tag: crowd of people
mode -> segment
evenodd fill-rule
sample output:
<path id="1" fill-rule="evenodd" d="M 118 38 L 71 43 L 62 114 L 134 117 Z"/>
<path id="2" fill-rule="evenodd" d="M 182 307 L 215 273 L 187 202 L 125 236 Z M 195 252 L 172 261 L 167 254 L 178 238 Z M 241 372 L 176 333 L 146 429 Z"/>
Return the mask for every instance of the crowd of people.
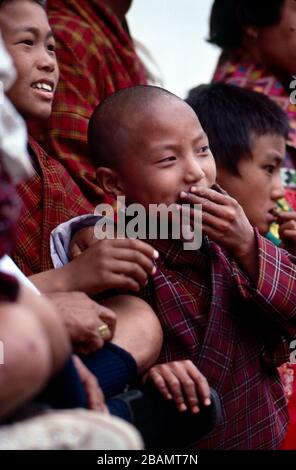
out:
<path id="1" fill-rule="evenodd" d="M 0 0 L 1 58 L 0 79 L 4 86 L 0 130 L 0 339 L 5 355 L 0 368 L 0 448 L 147 449 L 271 450 L 296 448 L 296 389 L 290 349 L 296 334 L 296 219 L 295 106 L 289 100 L 289 86 L 296 69 L 294 65 L 296 25 L 296 2 L 291 0 L 214 0 L 211 14 L 209 40 L 223 49 L 212 83 L 192 88 L 185 101 L 165 89 L 149 84 L 148 74 L 136 53 L 125 17 L 132 0 Z M 142 237 L 140 224 L 156 226 L 166 212 L 149 213 L 151 206 L 170 208 L 165 236 L 157 227 L 153 236 Z M 134 204 L 145 212 L 132 227 L 138 236 L 128 237 Z M 118 199 L 126 201 L 112 219 L 97 207 L 114 208 Z M 201 247 L 187 250 L 185 243 L 199 232 Z M 98 239 L 96 228 L 107 221 L 104 238 Z M 53 440 L 54 430 L 59 430 L 59 442 Z M 124 236 L 119 230 L 124 213 Z"/>

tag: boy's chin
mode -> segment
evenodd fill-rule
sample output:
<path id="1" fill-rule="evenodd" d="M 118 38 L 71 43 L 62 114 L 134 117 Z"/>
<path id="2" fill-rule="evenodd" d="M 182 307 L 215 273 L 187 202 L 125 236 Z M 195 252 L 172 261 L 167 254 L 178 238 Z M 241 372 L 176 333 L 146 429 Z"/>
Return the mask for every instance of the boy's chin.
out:
<path id="1" fill-rule="evenodd" d="M 46 106 L 33 106 L 27 110 L 28 111 L 24 113 L 25 118 L 33 121 L 36 120 L 45 120 L 49 118 L 51 114 L 52 108 L 51 104 Z"/>
<path id="2" fill-rule="evenodd" d="M 266 236 L 267 233 L 271 230 L 272 226 L 272 224 L 269 224 L 265 223 L 267 224 L 261 223 L 263 224 L 257 227 L 260 235 L 262 236 Z"/>

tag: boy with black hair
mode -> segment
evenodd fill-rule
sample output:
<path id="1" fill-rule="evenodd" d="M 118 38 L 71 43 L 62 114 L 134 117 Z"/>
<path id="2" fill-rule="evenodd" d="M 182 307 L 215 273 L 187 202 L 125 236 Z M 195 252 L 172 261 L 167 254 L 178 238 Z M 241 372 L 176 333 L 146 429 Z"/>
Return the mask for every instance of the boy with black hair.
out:
<path id="1" fill-rule="evenodd" d="M 72 339 L 88 367 L 99 378 L 100 384 L 107 397 L 113 396 L 156 361 L 162 342 L 162 332 L 158 321 L 148 304 L 133 296 L 119 296 L 108 299 L 110 308 L 118 311 L 117 334 L 113 339 L 114 344 L 102 346 L 112 336 L 115 315 L 106 308 L 100 306 L 86 296 L 81 303 L 81 292 L 68 292 L 69 284 L 92 294 L 112 288 L 126 287 L 131 291 L 138 291 L 154 268 L 152 260 L 157 254 L 152 247 L 138 240 L 107 240 L 107 244 L 102 243 L 102 250 L 98 245 L 89 250 L 88 261 L 85 257 L 72 261 L 72 275 L 68 268 L 36 274 L 34 281 L 42 292 L 52 292 L 55 285 L 58 292 L 53 292 L 55 304 L 68 327 Z M 17 79 L 9 91 L 9 96 L 24 119 L 43 119 L 50 114 L 54 93 L 58 78 L 58 68 L 55 53 L 55 44 L 45 11 L 38 2 L 31 0 L 6 0 L 0 7 L 0 25 L 5 43 L 13 58 L 17 72 Z M 30 138 L 29 149 L 36 172 L 32 180 L 17 187 L 25 205 L 18 227 L 26 240 L 18 243 L 20 258 L 29 264 L 42 264 L 42 253 L 49 264 L 49 232 L 56 224 L 71 216 L 91 210 L 89 204 L 85 205 L 82 196 L 62 165 L 46 154 L 34 140 Z M 156 390 L 144 390 L 143 394 L 135 389 L 107 402 L 111 412 L 134 422 L 143 434 L 146 446 L 166 446 L 186 445 L 212 429 L 217 419 L 216 411 L 219 401 L 214 392 L 210 393 L 206 380 L 194 369 L 194 387 L 190 381 L 189 388 L 193 395 L 188 407 L 194 415 L 178 413 L 173 403 L 166 402 Z M 95 380 L 77 358 L 75 365 L 79 364 L 82 380 L 78 378 L 72 361 L 55 383 L 54 392 L 50 386 L 50 402 L 47 394 L 41 398 L 53 406 L 84 406 L 88 404 L 96 409 L 106 409 L 102 394 Z M 91 342 L 88 337 L 82 335 L 82 330 L 87 330 L 92 337 L 98 339 L 98 343 Z M 199 414 L 197 394 L 205 405 Z M 109 319 L 102 322 L 103 311 L 109 314 Z M 64 271 L 66 284 L 60 279 L 61 271 Z M 97 266 L 92 269 L 89 262 L 93 262 Z M 88 313 L 93 318 L 94 324 L 87 317 Z M 74 341 L 74 332 L 80 333 Z M 92 271 L 94 284 L 90 280 Z M 88 386 L 85 394 L 84 384 Z M 86 272 L 81 269 L 84 264 Z"/>
<path id="2" fill-rule="evenodd" d="M 296 334 L 295 308 L 296 277 L 295 259 L 266 240 L 252 227 L 240 205 L 225 193 L 215 190 L 216 168 L 206 135 L 192 109 L 179 98 L 165 90 L 155 87 L 141 86 L 123 90 L 111 96 L 96 108 L 89 125 L 89 141 L 91 156 L 96 167 L 98 183 L 105 192 L 116 197 L 125 195 L 127 204 L 140 203 L 147 211 L 150 204 L 175 204 L 193 219 L 195 208 L 181 207 L 183 202 L 202 205 L 203 244 L 198 251 L 184 251 L 181 240 L 149 240 L 161 255 L 155 262 L 158 270 L 140 294 L 151 304 L 161 320 L 164 333 L 164 344 L 159 362 L 164 362 L 174 369 L 178 360 L 191 359 L 221 396 L 223 421 L 213 432 L 198 443 L 199 449 L 278 449 L 284 437 L 288 420 L 285 399 L 276 367 L 287 360 L 289 353 L 289 343 Z M 160 364 L 153 368 L 159 382 L 165 387 L 167 378 Z"/>
<path id="3" fill-rule="evenodd" d="M 201 124 L 208 136 L 217 166 L 217 180 L 225 190 L 241 204 L 252 225 L 258 228 L 260 234 L 279 244 L 295 256 L 296 250 L 296 212 L 279 210 L 279 206 L 283 206 L 284 201 L 277 201 L 285 193 L 281 181 L 281 166 L 285 156 L 285 143 L 288 133 L 289 126 L 287 116 L 276 104 L 263 94 L 235 86 L 222 83 L 217 83 L 212 85 L 202 85 L 191 90 L 186 101 L 193 108 L 200 120 Z M 288 404 L 291 421 L 288 432 L 289 440 L 284 443 L 285 448 L 295 448 L 295 384 L 293 388 L 294 369 L 295 365 L 289 363 L 281 366 L 279 370 Z M 280 239 L 274 237 L 274 230 L 279 230 Z"/>
<path id="4" fill-rule="evenodd" d="M 209 85 L 202 85 L 191 90 L 186 100 L 196 113 L 209 139 L 210 144 L 217 166 L 217 180 L 222 187 L 241 204 L 252 225 L 258 228 L 261 235 L 265 235 L 279 245 L 280 241 L 273 236 L 278 230 L 274 223 L 279 224 L 281 246 L 288 249 L 292 254 L 296 255 L 296 212 L 280 210 L 284 203 L 278 200 L 284 196 L 284 190 L 281 180 L 281 167 L 285 157 L 286 141 L 289 130 L 288 118 L 278 105 L 263 94 L 224 83 L 218 83 Z M 268 232 L 272 227 L 272 233 Z"/>

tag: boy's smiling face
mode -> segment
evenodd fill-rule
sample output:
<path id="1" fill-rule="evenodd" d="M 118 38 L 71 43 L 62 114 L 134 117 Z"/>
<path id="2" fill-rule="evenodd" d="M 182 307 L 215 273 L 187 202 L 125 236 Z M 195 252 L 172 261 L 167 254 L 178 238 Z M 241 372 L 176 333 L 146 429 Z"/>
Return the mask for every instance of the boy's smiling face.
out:
<path id="1" fill-rule="evenodd" d="M 214 159 L 210 151 L 207 137 L 192 109 L 183 101 L 174 97 L 163 96 L 155 99 L 145 108 L 142 116 L 141 112 L 134 113 L 130 118 L 124 129 L 124 155 L 118 169 L 112 172 L 117 176 L 112 188 L 106 188 L 116 196 L 125 194 L 127 204 L 140 203 L 146 208 L 151 204 L 170 204 L 180 202 L 180 191 L 189 191 L 192 186 L 209 187 L 214 184 L 216 177 L 216 168 Z M 98 179 L 102 182 L 102 177 Z"/>
<path id="2" fill-rule="evenodd" d="M 7 94 L 22 116 L 26 119 L 30 118 L 37 119 L 44 119 L 50 116 L 54 94 L 58 79 L 58 67 L 55 54 L 55 44 L 45 11 L 41 6 L 30 0 L 12 0 L 3 4 L 0 8 L 0 27 L 3 37 L 5 45 L 13 60 L 17 71 L 17 79 Z"/>

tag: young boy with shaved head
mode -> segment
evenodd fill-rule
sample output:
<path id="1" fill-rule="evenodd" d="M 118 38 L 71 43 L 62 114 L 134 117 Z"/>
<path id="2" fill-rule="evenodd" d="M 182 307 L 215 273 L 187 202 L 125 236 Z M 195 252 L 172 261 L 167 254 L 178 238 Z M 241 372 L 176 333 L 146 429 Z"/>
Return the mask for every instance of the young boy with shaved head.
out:
<path id="1" fill-rule="evenodd" d="M 266 240 L 251 225 L 239 203 L 215 186 L 216 166 L 205 134 L 194 111 L 182 100 L 165 90 L 155 87 L 141 86 L 123 90 L 112 95 L 97 107 L 90 120 L 88 136 L 91 158 L 97 169 L 97 180 L 103 190 L 114 197 L 125 196 L 127 208 L 131 203 L 140 203 L 148 212 L 150 204 L 175 204 L 193 223 L 197 203 L 202 205 L 202 246 L 197 250 L 184 250 L 182 240 L 168 239 L 148 240 L 159 253 L 159 258 L 154 260 L 157 270 L 139 294 L 153 307 L 161 322 L 164 333 L 164 343 L 159 362 L 150 372 L 165 390 L 172 381 L 178 382 L 182 394 L 182 380 L 177 361 L 190 359 L 208 379 L 210 385 L 218 390 L 221 399 L 223 419 L 220 425 L 197 444 L 199 449 L 278 449 L 284 439 L 288 420 L 285 399 L 276 367 L 288 360 L 290 342 L 296 334 L 296 279 L 295 258 Z"/>
<path id="2" fill-rule="evenodd" d="M 43 151 L 34 140 L 30 139 L 29 150 L 36 172 L 32 179 L 17 188 L 23 202 L 22 218 L 18 223 L 18 249 L 20 265 L 37 274 L 31 278 L 40 291 L 49 293 L 66 325 L 77 353 L 82 356 L 86 365 L 98 378 L 107 398 L 113 397 L 153 364 L 158 356 L 162 342 L 162 332 L 158 321 L 148 304 L 133 296 L 114 296 L 108 298 L 108 306 L 118 313 L 116 333 L 113 337 L 113 344 L 106 344 L 114 333 L 115 314 L 79 292 L 73 292 L 73 288 L 94 295 L 112 288 L 120 288 L 137 292 L 145 284 L 149 273 L 155 271 L 152 259 L 157 254 L 151 246 L 139 240 L 108 240 L 98 244 L 63 269 L 37 272 L 50 266 L 49 249 L 49 233 L 54 226 L 69 217 L 91 210 L 89 204 L 85 206 L 80 192 L 63 167 Z M 14 61 L 17 72 L 17 79 L 8 94 L 23 118 L 41 120 L 50 114 L 55 89 L 58 77 L 58 68 L 55 53 L 55 43 L 42 2 L 38 0 L 0 0 L 0 25 L 4 41 Z M 152 445 L 165 446 L 191 442 L 214 426 L 215 417 L 210 418 L 215 410 L 208 406 L 199 416 L 182 415 L 176 411 L 174 404 L 166 402 L 156 391 L 142 393 L 135 391 L 121 395 L 121 399 L 111 400 L 107 404 L 112 412 L 134 422 L 143 434 L 146 446 Z M 79 406 L 91 406 L 105 409 L 104 401 L 95 380 L 76 358 L 83 374 L 82 381 L 76 379 L 75 369 L 72 363 L 69 372 L 74 378 L 75 385 L 64 372 L 56 388 L 58 393 L 50 393 L 54 400 L 53 406 L 76 406 L 78 398 Z M 207 383 L 200 373 L 194 372 L 203 401 L 210 400 L 210 391 Z M 196 414 L 197 397 L 193 397 L 190 406 Z M 89 386 L 86 394 L 83 387 L 86 382 Z M 174 432 L 177 427 L 180 436 Z M 48 401 L 48 395 L 43 400 Z M 150 421 L 146 423 L 147 415 Z"/>

